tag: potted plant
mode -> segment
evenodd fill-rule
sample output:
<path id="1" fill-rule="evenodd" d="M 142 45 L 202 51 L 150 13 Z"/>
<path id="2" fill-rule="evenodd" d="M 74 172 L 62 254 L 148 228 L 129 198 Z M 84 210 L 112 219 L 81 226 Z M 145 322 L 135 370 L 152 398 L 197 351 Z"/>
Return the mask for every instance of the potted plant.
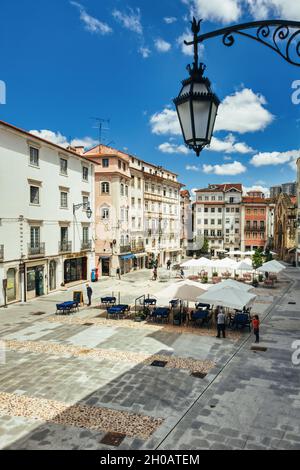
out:
<path id="1" fill-rule="evenodd" d="M 217 273 L 216 271 L 212 273 L 212 277 L 218 277 L 218 271 Z"/>

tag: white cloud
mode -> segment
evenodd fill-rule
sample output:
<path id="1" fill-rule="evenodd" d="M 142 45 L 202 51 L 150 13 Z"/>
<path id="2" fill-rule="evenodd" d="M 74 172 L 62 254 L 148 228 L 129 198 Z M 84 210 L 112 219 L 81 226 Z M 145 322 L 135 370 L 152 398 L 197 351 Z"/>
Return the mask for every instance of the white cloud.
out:
<path id="1" fill-rule="evenodd" d="M 241 91 L 226 97 L 221 104 L 215 126 L 215 131 L 226 130 L 224 131 L 243 133 L 263 130 L 273 121 L 274 117 L 268 110 L 264 108 L 266 101 L 262 95 L 256 94 L 250 89 L 245 88 Z M 150 120 L 150 124 L 152 128 L 152 133 L 160 135 L 164 134 L 177 135 L 181 135 L 181 130 L 176 111 L 170 109 L 165 107 L 162 112 L 155 113 Z M 251 151 L 245 143 L 235 143 L 234 151 L 240 153 L 247 153 Z M 221 147 L 220 140 L 213 140 L 215 148 Z"/>
<path id="2" fill-rule="evenodd" d="M 115 9 L 112 14 L 115 19 L 122 24 L 123 27 L 131 31 L 141 35 L 143 34 L 143 28 L 141 22 L 141 13 L 139 7 L 135 10 L 131 9 L 133 8 L 128 8 L 128 13 L 121 12 L 120 10 Z"/>
<path id="3" fill-rule="evenodd" d="M 166 108 L 162 112 L 153 114 L 150 120 L 150 124 L 152 128 L 152 133 L 159 135 L 169 134 L 174 135 L 181 135 L 181 130 L 178 118 L 176 111 Z"/>
<path id="4" fill-rule="evenodd" d="M 160 52 L 168 52 L 171 48 L 171 44 L 164 40 L 160 38 L 157 38 L 155 41 L 155 45 L 156 49 Z"/>
<path id="5" fill-rule="evenodd" d="M 141 54 L 143 58 L 148 59 L 151 54 L 151 50 L 149 48 L 145 47 L 140 47 L 139 49 L 139 53 Z"/>
<path id="6" fill-rule="evenodd" d="M 50 130 L 44 129 L 42 130 L 30 130 L 29 132 L 34 135 L 43 139 L 51 142 L 55 144 L 63 147 L 67 147 L 70 145 L 75 147 L 78 146 L 82 146 L 86 148 L 90 148 L 96 145 L 99 142 L 89 137 L 82 138 L 82 139 L 78 138 L 74 138 L 69 142 L 67 138 L 59 132 L 56 133 Z"/>
<path id="7" fill-rule="evenodd" d="M 207 150 L 218 152 L 247 154 L 255 151 L 245 143 L 243 142 L 236 142 L 236 138 L 231 134 L 230 134 L 224 139 L 226 140 L 220 140 L 216 137 L 212 137 L 211 143 Z"/>
<path id="8" fill-rule="evenodd" d="M 252 15 L 255 19 L 263 19 L 272 17 L 279 17 L 284 19 L 295 20 L 300 20 L 300 6 L 299 1 L 295 0 L 244 0 L 249 7 L 250 11 Z"/>
<path id="9" fill-rule="evenodd" d="M 256 167 L 266 166 L 270 165 L 274 166 L 281 165 L 288 163 L 293 170 L 296 169 L 296 162 L 300 155 L 300 150 L 291 150 L 293 151 L 281 152 L 262 152 L 255 155 L 253 157 L 249 162 Z"/>
<path id="10" fill-rule="evenodd" d="M 189 41 L 187 42 L 193 41 L 193 37 L 191 32 L 189 28 L 186 28 L 182 35 L 179 36 L 176 40 L 177 46 L 180 47 L 183 54 L 188 56 L 193 57 L 194 53 L 193 46 L 189 46 L 185 45 L 184 41 Z M 204 45 L 200 43 L 199 48 L 199 56 L 201 57 L 203 54 L 204 49 Z"/>
<path id="11" fill-rule="evenodd" d="M 234 161 L 233 163 L 218 165 L 208 165 L 204 164 L 203 167 L 203 172 L 208 174 L 223 175 L 236 175 L 244 173 L 247 171 L 247 168 L 239 162 L 238 161 Z"/>
<path id="12" fill-rule="evenodd" d="M 176 22 L 177 20 L 177 18 L 175 17 L 165 17 L 164 20 L 165 23 L 168 24 L 172 24 Z"/>
<path id="13" fill-rule="evenodd" d="M 250 88 L 244 88 L 244 89 L 226 97 L 220 105 L 216 121 L 215 130 L 223 130 L 241 133 L 261 131 L 265 129 L 274 119 L 274 116 L 264 107 L 267 103 L 265 98 L 259 94 L 255 94 Z"/>
<path id="14" fill-rule="evenodd" d="M 200 167 L 199 167 L 195 165 L 186 165 L 185 169 L 188 171 L 198 172 L 201 171 Z"/>
<path id="15" fill-rule="evenodd" d="M 157 148 L 163 153 L 172 154 L 182 154 L 186 155 L 190 153 L 189 149 L 184 145 L 177 145 L 167 142 L 162 144 Z"/>
<path id="16" fill-rule="evenodd" d="M 86 30 L 92 33 L 97 33 L 103 35 L 109 34 L 113 32 L 112 28 L 107 24 L 88 14 L 84 7 L 79 3 L 72 1 L 69 3 L 79 9 L 81 22 L 82 21 L 84 23 L 85 27 Z"/>
<path id="17" fill-rule="evenodd" d="M 197 17 L 212 21 L 223 23 L 236 22 L 240 17 L 242 12 L 241 9 L 241 0 L 182 0 L 184 4 L 189 4 L 191 16 L 194 15 Z"/>
<path id="18" fill-rule="evenodd" d="M 246 196 L 248 192 L 256 191 L 260 191 L 263 192 L 266 197 L 269 197 L 270 193 L 269 188 L 261 185 L 254 185 L 250 187 L 243 187 L 243 192 L 245 196 Z"/>

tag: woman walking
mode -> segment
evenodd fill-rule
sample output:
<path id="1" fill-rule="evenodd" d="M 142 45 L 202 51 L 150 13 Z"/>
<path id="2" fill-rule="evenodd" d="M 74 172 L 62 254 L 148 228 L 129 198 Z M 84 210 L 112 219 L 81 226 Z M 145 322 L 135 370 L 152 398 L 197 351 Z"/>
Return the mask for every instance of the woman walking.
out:
<path id="1" fill-rule="evenodd" d="M 255 338 L 256 336 L 256 339 L 255 343 L 259 343 L 260 340 L 259 333 L 260 322 L 258 314 L 257 316 L 256 314 L 252 320 L 252 322 Z"/>

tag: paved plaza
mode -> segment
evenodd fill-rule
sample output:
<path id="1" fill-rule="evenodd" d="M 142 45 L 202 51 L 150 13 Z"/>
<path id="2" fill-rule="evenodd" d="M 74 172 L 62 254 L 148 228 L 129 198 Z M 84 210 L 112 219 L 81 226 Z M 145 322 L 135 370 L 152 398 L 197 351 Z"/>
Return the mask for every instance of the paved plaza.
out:
<path id="1" fill-rule="evenodd" d="M 119 280 L 105 279 L 92 286 L 94 291 L 92 308 L 85 307 L 73 316 L 55 316 L 56 303 L 72 299 L 72 290 L 80 290 L 77 286 L 70 290 L 59 292 L 22 305 L 17 304 L 0 310 L 0 338 L 5 344 L 6 360 L 0 366 L 0 449 L 120 449 L 198 450 L 206 449 L 300 449 L 300 367 L 292 364 L 292 342 L 300 339 L 299 313 L 300 309 L 300 271 L 290 267 L 280 277 L 280 281 L 275 289 L 258 288 L 254 291 L 258 296 L 252 311 L 260 315 L 262 322 L 261 331 L 263 351 L 253 351 L 253 334 L 246 331 L 230 335 L 224 340 L 217 339 L 215 330 L 138 323 L 128 320 L 106 320 L 99 306 L 100 297 L 112 294 L 119 296 L 122 303 L 132 304 L 139 295 L 156 293 L 174 281 L 172 272 L 163 274 L 170 277 L 164 283 L 151 281 L 151 271 L 134 272 Z M 116 433 L 114 445 L 105 443 L 111 432 Z M 167 367 L 156 367 L 151 364 L 155 361 L 165 362 Z"/>

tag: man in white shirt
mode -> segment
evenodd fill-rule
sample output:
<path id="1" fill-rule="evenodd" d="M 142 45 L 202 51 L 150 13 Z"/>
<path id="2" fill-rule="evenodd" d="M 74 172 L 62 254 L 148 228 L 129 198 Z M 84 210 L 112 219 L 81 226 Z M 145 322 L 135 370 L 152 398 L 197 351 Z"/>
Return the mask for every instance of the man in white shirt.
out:
<path id="1" fill-rule="evenodd" d="M 217 316 L 217 332 L 218 330 L 217 338 L 220 338 L 221 336 L 221 331 L 224 339 L 225 337 L 225 315 L 223 312 L 223 308 L 221 307 Z"/>

